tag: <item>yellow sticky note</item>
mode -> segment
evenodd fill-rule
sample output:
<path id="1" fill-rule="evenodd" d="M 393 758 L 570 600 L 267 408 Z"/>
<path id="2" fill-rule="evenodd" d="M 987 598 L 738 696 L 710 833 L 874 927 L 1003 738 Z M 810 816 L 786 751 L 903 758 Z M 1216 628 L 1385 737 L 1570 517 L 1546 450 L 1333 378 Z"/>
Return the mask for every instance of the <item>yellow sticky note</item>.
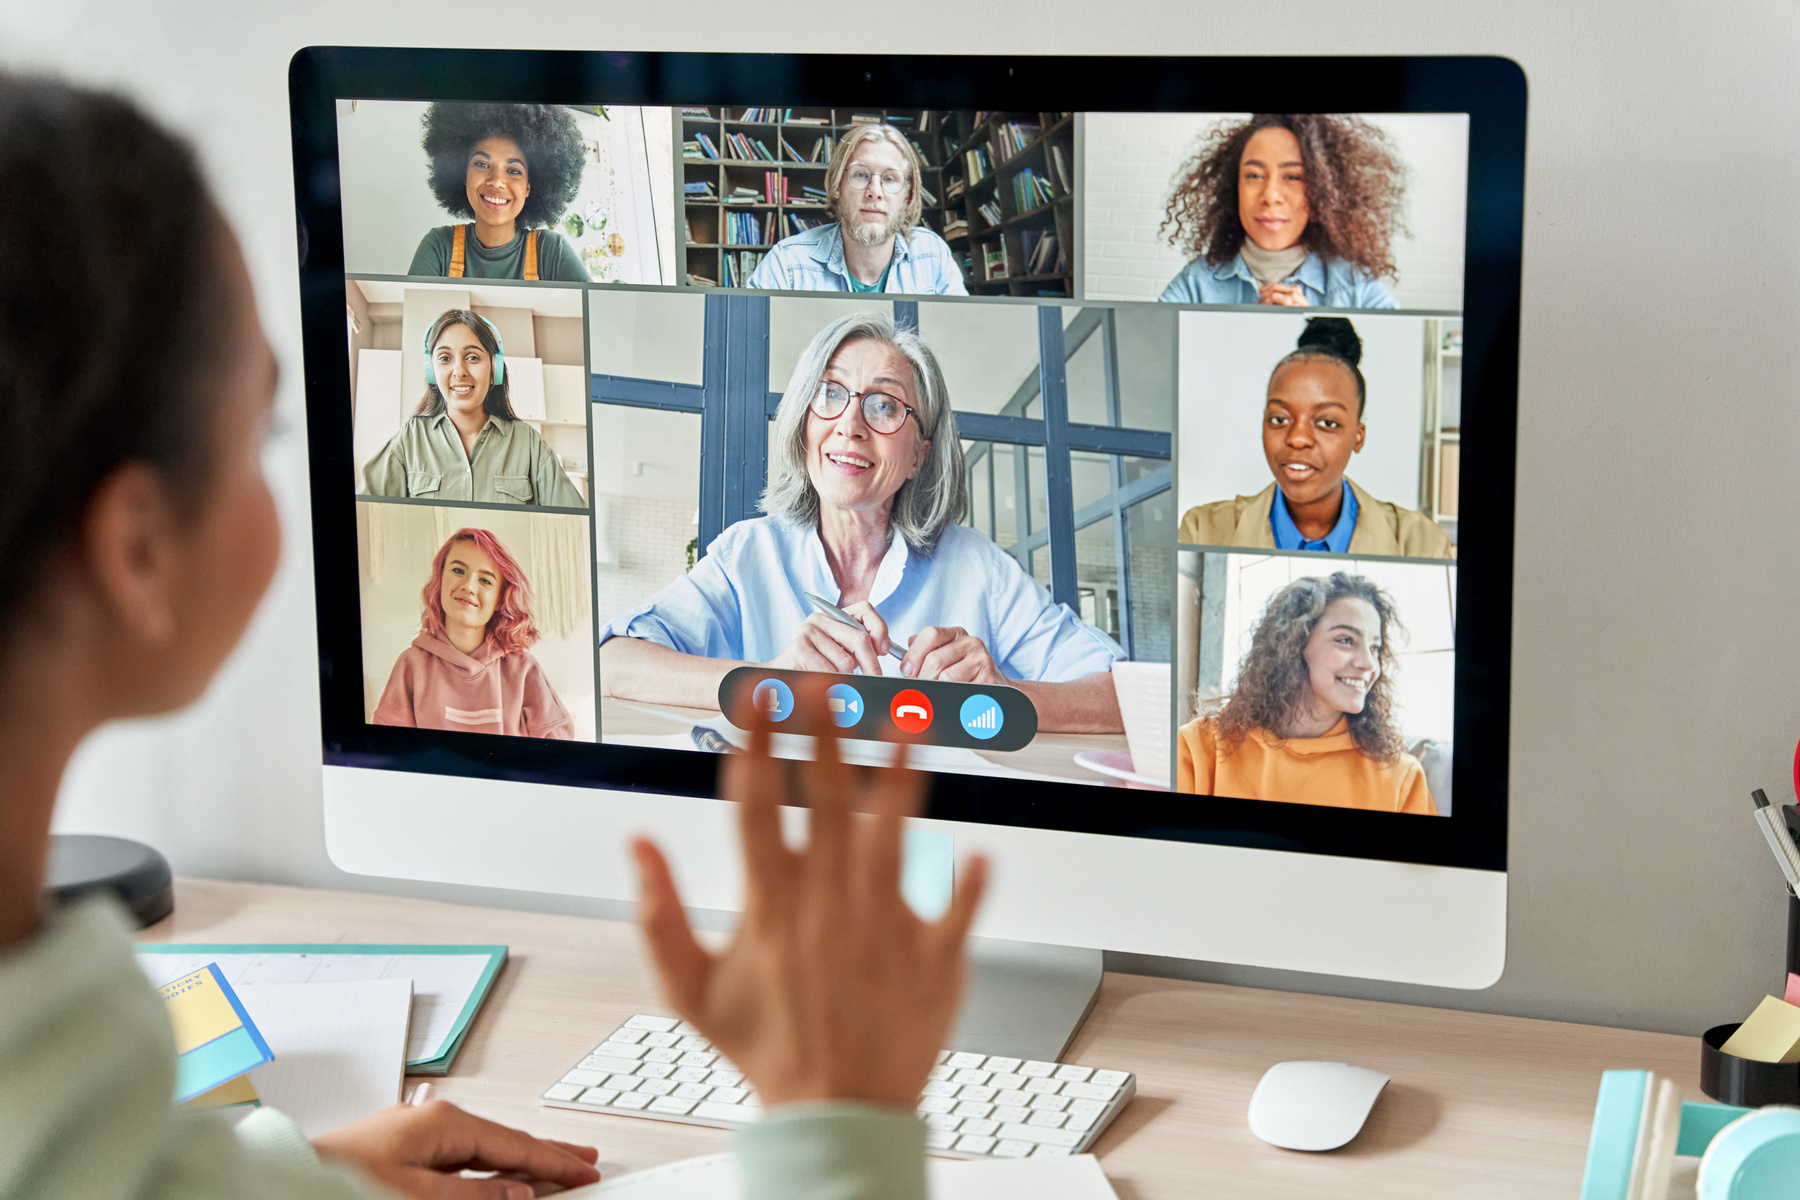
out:
<path id="1" fill-rule="evenodd" d="M 160 988 L 159 993 L 166 1003 L 174 1031 L 177 1054 L 184 1054 L 240 1027 L 242 1023 L 231 1001 L 219 987 L 208 968 L 203 968 Z"/>
<path id="2" fill-rule="evenodd" d="M 207 1108 L 243 1105 L 260 1105 L 260 1100 L 246 1074 L 228 1081 L 185 1102 L 190 1108 Z"/>
<path id="3" fill-rule="evenodd" d="M 1800 1063 L 1800 1008 L 1775 997 L 1767 995 L 1753 1013 L 1721 1047 L 1725 1053 L 1749 1060 L 1774 1063 Z"/>

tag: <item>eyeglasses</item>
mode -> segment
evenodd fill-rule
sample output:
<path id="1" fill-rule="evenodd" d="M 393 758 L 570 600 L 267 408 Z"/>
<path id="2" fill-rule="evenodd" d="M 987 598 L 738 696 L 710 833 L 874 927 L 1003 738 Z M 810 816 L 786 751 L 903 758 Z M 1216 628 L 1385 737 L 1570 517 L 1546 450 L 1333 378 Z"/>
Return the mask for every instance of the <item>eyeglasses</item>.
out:
<path id="1" fill-rule="evenodd" d="M 854 190 L 865 191 L 878 177 L 882 190 L 890 196 L 900 193 L 906 186 L 906 180 L 890 171 L 877 176 L 868 168 L 858 165 L 852 165 L 845 177 Z"/>
<path id="2" fill-rule="evenodd" d="M 826 380 L 820 383 L 809 406 L 812 413 L 826 420 L 836 420 L 844 413 L 852 397 L 860 397 L 862 418 L 875 433 L 892 436 L 901 429 L 909 415 L 916 417 L 916 410 L 895 397 L 881 392 L 854 393 L 838 382 Z"/>

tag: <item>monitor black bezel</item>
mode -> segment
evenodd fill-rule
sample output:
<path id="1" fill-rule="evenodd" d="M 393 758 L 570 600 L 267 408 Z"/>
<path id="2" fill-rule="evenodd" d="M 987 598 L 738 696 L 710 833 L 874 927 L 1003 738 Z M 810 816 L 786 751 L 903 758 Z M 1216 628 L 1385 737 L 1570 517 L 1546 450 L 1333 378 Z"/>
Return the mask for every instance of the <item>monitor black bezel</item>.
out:
<path id="1" fill-rule="evenodd" d="M 718 755 L 417 730 L 364 724 L 359 597 L 340 583 L 343 554 L 356 554 L 350 399 L 343 306 L 345 282 L 335 100 L 456 100 L 663 105 L 867 106 L 1064 111 L 1466 112 L 1470 122 L 1466 238 L 1453 817 L 1442 820 L 1296 804 L 1200 797 L 944 774 L 933 777 L 930 818 L 1502 871 L 1506 866 L 1518 345 L 1527 86 L 1518 64 L 1500 57 L 1151 57 L 855 56 L 307 47 L 293 56 L 289 75 L 307 414 L 323 754 L 325 764 L 657 793 L 713 796 Z"/>

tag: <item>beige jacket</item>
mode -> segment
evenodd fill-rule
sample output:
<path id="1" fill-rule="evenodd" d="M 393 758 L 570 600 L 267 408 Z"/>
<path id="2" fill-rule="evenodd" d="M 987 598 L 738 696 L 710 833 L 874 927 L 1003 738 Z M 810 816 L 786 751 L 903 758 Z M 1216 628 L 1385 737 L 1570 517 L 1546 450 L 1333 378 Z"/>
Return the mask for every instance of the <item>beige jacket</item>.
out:
<path id="1" fill-rule="evenodd" d="M 1445 530 L 1425 514 L 1376 499 L 1351 481 L 1350 486 L 1358 506 L 1357 520 L 1348 549 L 1350 555 L 1452 559 L 1457 555 Z M 1254 496 L 1241 496 L 1194 507 L 1183 515 L 1177 539 L 1183 545 L 1218 546 L 1275 549 L 1270 515 L 1277 486 L 1273 483 Z"/>

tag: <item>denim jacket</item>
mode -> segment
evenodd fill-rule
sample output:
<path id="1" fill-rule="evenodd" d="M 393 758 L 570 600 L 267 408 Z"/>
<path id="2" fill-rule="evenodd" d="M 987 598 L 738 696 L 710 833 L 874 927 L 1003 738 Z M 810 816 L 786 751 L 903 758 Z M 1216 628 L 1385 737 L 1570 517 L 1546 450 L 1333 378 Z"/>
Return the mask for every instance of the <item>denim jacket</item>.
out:
<path id="1" fill-rule="evenodd" d="M 749 288 L 776 290 L 852 291 L 839 224 L 834 222 L 783 239 L 767 253 L 746 282 Z M 886 292 L 932 295 L 968 295 L 960 266 L 942 237 L 922 226 L 914 228 L 909 237 L 895 236 L 893 257 L 887 275 Z"/>
<path id="2" fill-rule="evenodd" d="M 1392 309 L 1400 307 L 1390 290 L 1361 269 L 1343 261 L 1309 254 L 1296 272 L 1283 282 L 1300 284 L 1310 307 Z M 1260 287 L 1239 255 L 1213 267 L 1200 258 L 1192 261 L 1177 274 L 1159 297 L 1164 302 L 1211 304 L 1256 304 L 1259 300 Z"/>

